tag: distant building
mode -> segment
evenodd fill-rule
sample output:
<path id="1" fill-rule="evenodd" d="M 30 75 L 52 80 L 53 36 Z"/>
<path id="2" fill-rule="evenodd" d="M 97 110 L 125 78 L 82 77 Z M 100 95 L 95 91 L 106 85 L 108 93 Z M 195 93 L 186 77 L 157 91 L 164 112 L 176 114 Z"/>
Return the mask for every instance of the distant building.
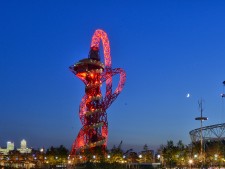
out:
<path id="1" fill-rule="evenodd" d="M 25 139 L 24 138 L 21 142 L 21 149 L 26 149 L 27 148 L 27 144 Z"/>
<path id="2" fill-rule="evenodd" d="M 7 155 L 9 151 L 9 150 L 2 148 L 0 148 L 0 153 L 4 155 Z"/>
<path id="3" fill-rule="evenodd" d="M 31 149 L 27 148 L 27 143 L 25 139 L 24 138 L 21 142 L 21 147 L 17 149 L 20 153 L 31 153 Z"/>
<path id="4" fill-rule="evenodd" d="M 0 153 L 4 155 L 7 155 L 9 151 L 15 150 L 14 149 L 14 143 L 9 141 L 7 143 L 7 148 L 0 148 Z"/>
<path id="5" fill-rule="evenodd" d="M 7 155 L 8 155 L 9 151 L 11 151 L 15 149 L 14 143 L 9 141 L 7 143 L 7 148 L 0 148 L 0 154 Z M 24 153 L 31 153 L 32 149 L 27 148 L 27 143 L 25 139 L 22 140 L 20 146 L 21 144 L 20 148 L 17 149 L 19 152 L 23 154 Z"/>
<path id="6" fill-rule="evenodd" d="M 14 150 L 14 143 L 9 141 L 7 143 L 7 148 L 9 151 Z"/>

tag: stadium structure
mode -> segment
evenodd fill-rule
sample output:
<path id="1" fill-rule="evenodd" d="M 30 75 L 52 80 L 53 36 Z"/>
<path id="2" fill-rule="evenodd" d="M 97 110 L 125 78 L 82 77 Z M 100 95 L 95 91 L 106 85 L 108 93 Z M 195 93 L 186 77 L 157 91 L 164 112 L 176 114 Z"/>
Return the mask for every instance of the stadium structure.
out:
<path id="1" fill-rule="evenodd" d="M 216 124 L 208 126 L 201 127 L 190 131 L 189 133 L 192 143 L 198 143 L 202 141 L 204 142 L 209 141 L 225 141 L 225 123 L 220 123 L 222 124 Z M 202 117 L 202 113 L 200 117 L 195 118 L 195 120 L 200 120 L 202 124 L 202 120 L 203 121 L 208 119 L 206 117 Z M 223 93 L 221 94 L 222 100 L 225 96 L 225 94 Z M 225 81 L 223 81 L 223 85 L 225 86 Z"/>
<path id="2" fill-rule="evenodd" d="M 205 141 L 216 141 L 225 140 L 225 123 L 221 123 L 223 124 L 218 124 L 207 126 L 200 128 L 195 129 L 191 131 L 190 131 L 189 135 L 190 134 L 191 139 L 193 143 L 196 143 L 201 141 L 201 129 L 202 131 L 202 139 Z"/>

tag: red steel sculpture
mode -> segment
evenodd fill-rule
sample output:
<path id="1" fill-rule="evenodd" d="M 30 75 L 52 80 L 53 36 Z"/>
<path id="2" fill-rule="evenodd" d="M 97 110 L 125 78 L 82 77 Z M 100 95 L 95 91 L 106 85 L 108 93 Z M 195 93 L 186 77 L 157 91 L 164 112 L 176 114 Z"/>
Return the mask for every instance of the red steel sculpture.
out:
<path id="1" fill-rule="evenodd" d="M 99 146 L 103 148 L 106 148 L 108 133 L 108 126 L 106 110 L 112 103 L 117 97 L 123 89 L 126 78 L 126 74 L 123 69 L 119 68 L 112 69 L 111 65 L 111 61 L 109 40 L 106 33 L 102 30 L 98 29 L 95 32 L 92 38 L 91 46 L 88 58 L 80 60 L 79 62 L 74 65 L 70 66 L 70 70 L 80 79 L 84 82 L 85 86 L 85 93 L 80 104 L 79 111 L 79 115 L 81 122 L 83 126 L 79 132 L 77 137 L 72 146 L 71 155 L 75 155 L 83 150 L 88 149 L 92 149 Z M 112 77 L 117 74 L 121 76 L 117 87 L 113 93 L 112 90 Z M 100 39 L 103 45 L 104 59 L 104 63 L 101 62 L 99 53 Z M 101 85 L 105 82 L 106 86 L 105 94 L 103 98 L 101 90 Z"/>

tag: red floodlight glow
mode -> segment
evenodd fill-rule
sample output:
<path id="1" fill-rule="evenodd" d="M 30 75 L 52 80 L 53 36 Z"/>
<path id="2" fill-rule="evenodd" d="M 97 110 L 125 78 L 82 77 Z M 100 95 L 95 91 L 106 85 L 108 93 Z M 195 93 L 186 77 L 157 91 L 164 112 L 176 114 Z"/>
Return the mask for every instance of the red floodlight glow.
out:
<path id="1" fill-rule="evenodd" d="M 85 94 L 82 99 L 80 104 L 79 111 L 79 115 L 82 125 L 83 125 L 77 137 L 72 146 L 71 155 L 75 155 L 81 151 L 85 149 L 91 149 L 98 146 L 105 148 L 107 144 L 108 132 L 108 126 L 106 110 L 112 103 L 117 97 L 123 89 L 126 78 L 126 74 L 123 69 L 119 68 L 112 69 L 111 65 L 111 61 L 109 40 L 106 33 L 102 30 L 98 29 L 95 32 L 92 38 L 91 44 L 91 48 L 89 54 L 89 58 L 81 60 L 76 64 L 71 66 L 70 69 L 76 76 L 84 82 L 85 86 Z M 117 87 L 113 93 L 112 91 L 112 76 L 117 74 L 121 76 Z M 100 41 L 102 41 L 103 46 L 104 60 L 104 64 L 100 62 L 99 49 Z M 105 82 L 106 84 L 106 91 L 104 99 L 101 92 L 101 85 Z"/>

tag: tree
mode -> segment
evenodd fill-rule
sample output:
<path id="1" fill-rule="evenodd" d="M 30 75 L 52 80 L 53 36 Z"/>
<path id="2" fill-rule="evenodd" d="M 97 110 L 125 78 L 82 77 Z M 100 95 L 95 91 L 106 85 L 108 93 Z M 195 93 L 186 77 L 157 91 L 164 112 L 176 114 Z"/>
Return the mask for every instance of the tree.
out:
<path id="1" fill-rule="evenodd" d="M 177 144 L 176 151 L 176 155 L 177 159 L 176 159 L 178 167 L 182 168 L 183 167 L 187 164 L 188 160 L 188 153 L 189 151 L 187 145 L 186 147 L 180 139 Z"/>
<path id="2" fill-rule="evenodd" d="M 138 154 L 135 152 L 129 152 L 127 159 L 128 163 L 137 163 L 138 161 Z"/>
<path id="3" fill-rule="evenodd" d="M 62 145 L 58 146 L 60 147 L 55 147 L 51 146 L 48 150 L 47 148 L 46 154 L 47 158 L 49 162 L 49 163 L 54 165 L 58 163 L 66 163 L 69 152 L 68 149 L 67 149 Z"/>
<path id="4" fill-rule="evenodd" d="M 153 154 L 151 150 L 149 150 L 147 145 L 146 143 L 143 147 L 143 151 L 141 152 L 141 156 L 143 156 L 139 159 L 141 163 L 151 163 L 153 160 Z"/>
<path id="5" fill-rule="evenodd" d="M 205 159 L 206 165 L 211 166 L 213 165 L 220 166 L 220 165 L 222 162 L 224 158 L 224 151 L 225 147 L 223 143 L 220 141 L 210 141 L 205 144 L 206 145 L 205 152 Z"/>
<path id="6" fill-rule="evenodd" d="M 177 149 L 172 140 L 168 140 L 170 141 L 167 141 L 167 145 L 162 146 L 162 155 L 164 160 L 164 164 L 167 168 L 169 166 L 171 168 L 175 166 L 177 161 L 176 159 Z"/>
<path id="7" fill-rule="evenodd" d="M 168 142 L 167 140 L 167 145 L 162 145 L 160 149 L 159 148 L 159 152 L 161 152 L 162 160 L 163 158 L 163 163 L 165 167 L 173 167 L 177 166 L 182 168 L 187 165 L 190 158 L 190 154 L 189 147 L 183 144 L 183 143 L 180 139 L 176 145 L 174 145 L 173 141 L 169 140 Z"/>
<path id="8" fill-rule="evenodd" d="M 118 146 L 118 147 L 115 146 L 115 144 L 111 150 L 110 155 L 110 161 L 113 162 L 119 162 L 123 161 L 123 150 L 121 148 L 122 144 L 122 140 L 119 145 Z"/>

